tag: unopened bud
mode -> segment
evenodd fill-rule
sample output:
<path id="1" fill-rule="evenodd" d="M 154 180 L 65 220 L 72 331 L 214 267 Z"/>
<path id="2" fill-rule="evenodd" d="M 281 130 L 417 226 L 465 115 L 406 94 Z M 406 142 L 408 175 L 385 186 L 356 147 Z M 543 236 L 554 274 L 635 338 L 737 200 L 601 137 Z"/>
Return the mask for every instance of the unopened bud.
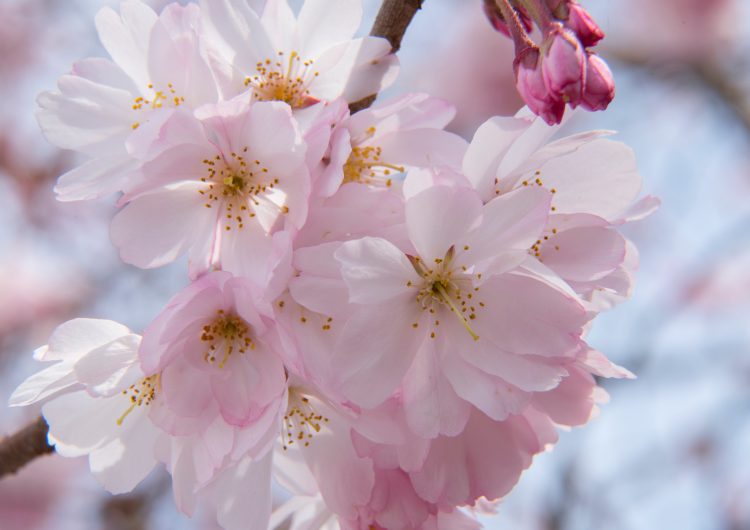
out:
<path id="1" fill-rule="evenodd" d="M 586 78 L 586 83 L 582 101 L 582 106 L 587 109 L 593 111 L 606 109 L 609 104 L 613 99 L 615 94 L 615 85 L 612 73 L 607 64 L 598 56 L 593 54 L 589 54 L 587 59 Z"/>
<path id="2" fill-rule="evenodd" d="M 556 22 L 547 36 L 542 48 L 544 52 L 542 63 L 542 71 L 548 91 L 555 97 L 575 107 L 580 104 L 586 77 L 586 56 L 582 46 L 575 34 Z"/>
<path id="3" fill-rule="evenodd" d="M 495 30 L 503 34 L 507 37 L 512 38 L 511 32 L 500 10 L 497 5 L 496 0 L 483 0 L 483 10 L 488 20 Z M 531 32 L 533 29 L 533 24 L 527 12 L 522 8 L 516 8 L 516 14 L 523 27 L 526 32 Z"/>
<path id="4" fill-rule="evenodd" d="M 604 33 L 591 16 L 583 7 L 578 4 L 571 2 L 568 6 L 569 13 L 564 25 L 578 35 L 577 36 L 584 47 L 593 47 L 604 37 Z"/>
<path id="5" fill-rule="evenodd" d="M 487 19 L 495 30 L 510 38 L 510 33 L 506 23 L 501 13 L 494 0 L 483 0 L 483 10 Z"/>
<path id="6" fill-rule="evenodd" d="M 516 86 L 519 93 L 532 112 L 543 118 L 549 125 L 560 123 L 564 112 L 565 105 L 563 101 L 552 96 L 547 88 L 542 72 L 539 48 L 529 47 L 521 52 L 514 61 L 514 68 L 516 76 Z"/>

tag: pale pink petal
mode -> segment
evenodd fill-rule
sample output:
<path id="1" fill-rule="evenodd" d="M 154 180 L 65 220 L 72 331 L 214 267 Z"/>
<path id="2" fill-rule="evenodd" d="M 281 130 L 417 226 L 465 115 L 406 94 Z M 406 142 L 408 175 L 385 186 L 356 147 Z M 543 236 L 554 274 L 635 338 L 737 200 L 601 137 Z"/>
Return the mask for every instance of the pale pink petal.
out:
<path id="1" fill-rule="evenodd" d="M 378 238 L 365 238 L 357 240 L 345 242 L 336 251 L 334 255 L 341 265 L 341 274 L 349 290 L 349 302 L 363 304 L 377 304 L 407 292 L 420 281 L 420 277 L 404 254 L 392 244 L 384 239 Z"/>
<path id="2" fill-rule="evenodd" d="M 423 93 L 410 93 L 381 102 L 376 102 L 373 106 L 358 112 L 348 119 L 346 125 L 358 142 L 360 136 L 368 135 L 369 127 L 376 127 L 376 137 L 400 130 L 425 129 L 441 129 L 448 125 L 456 113 L 455 107 L 447 102 Z"/>
<path id="3" fill-rule="evenodd" d="M 57 199 L 64 202 L 100 198 L 125 189 L 129 178 L 136 167 L 135 161 L 129 159 L 123 154 L 97 157 L 78 166 L 60 176 L 54 188 Z"/>
<path id="4" fill-rule="evenodd" d="M 496 421 L 504 421 L 510 414 L 519 414 L 530 400 L 532 395 L 508 383 L 500 377 L 491 375 L 488 371 L 468 363 L 458 355 L 448 355 L 441 361 L 444 373 L 457 395 L 475 406 Z M 536 371 L 539 366 L 526 366 L 527 370 Z"/>
<path id="5" fill-rule="evenodd" d="M 303 4 L 298 17 L 297 28 L 299 39 L 299 46 L 313 57 L 317 56 L 332 45 L 349 40 L 353 37 L 359 26 L 362 16 L 362 7 L 360 2 L 353 2 L 349 0 L 308 0 Z"/>
<path id="6" fill-rule="evenodd" d="M 272 454 L 270 453 L 257 462 L 249 458 L 245 458 L 221 474 L 213 486 L 213 495 L 215 500 L 217 521 L 224 530 L 243 530 L 247 528 L 250 521 L 259 528 L 265 528 L 271 512 L 272 499 L 271 484 L 271 476 Z"/>
<path id="7" fill-rule="evenodd" d="M 600 279 L 616 269 L 623 261 L 625 257 L 625 240 L 619 233 L 614 230 L 602 227 L 582 227 L 563 231 L 551 236 L 541 247 L 540 260 L 565 279 L 576 281 L 592 281 Z"/>
<path id="8" fill-rule="evenodd" d="M 376 139 L 372 143 L 382 149 L 382 160 L 390 164 L 420 167 L 447 166 L 459 169 L 467 145 L 465 141 L 458 136 L 448 132 L 436 129 L 414 129 L 397 131 Z"/>
<path id="9" fill-rule="evenodd" d="M 641 187 L 641 178 L 638 173 L 633 150 L 621 143 L 604 139 L 599 139 L 587 143 L 569 155 L 551 159 L 541 167 L 539 177 L 548 189 L 555 188 L 556 192 L 553 202 L 557 213 L 570 213 L 583 212 L 593 214 L 609 220 L 613 220 L 624 214 L 638 194 Z"/>
<path id="10" fill-rule="evenodd" d="M 46 361 L 57 360 L 65 360 L 74 361 L 90 351 L 131 333 L 127 327 L 119 323 L 109 320 L 81 318 L 77 318 L 59 325 L 50 337 L 47 350 L 37 359 Z"/>
<path id="11" fill-rule="evenodd" d="M 273 243 L 273 236 L 268 235 L 257 223 L 250 222 L 239 228 L 234 224 L 229 231 L 222 229 L 220 233 L 220 242 L 219 259 L 222 269 L 240 276 L 245 276 L 258 285 L 266 285 L 274 268 L 281 260 L 281 256 L 276 255 Z M 291 252 L 291 248 L 287 248 L 285 252 Z"/>
<path id="12" fill-rule="evenodd" d="M 534 394 L 533 401 L 534 406 L 549 416 L 555 422 L 562 425 L 573 426 L 585 424 L 591 417 L 595 408 L 596 388 L 596 382 L 590 374 L 578 366 L 570 366 L 568 369 L 569 375 L 562 380 L 558 387 L 548 392 Z"/>
<path id="13" fill-rule="evenodd" d="M 391 84 L 395 80 L 398 70 L 398 61 L 394 55 L 390 55 L 390 44 L 384 39 L 373 37 L 365 37 L 340 44 L 329 49 L 316 60 L 315 65 L 320 74 L 314 81 L 311 90 L 312 95 L 321 99 L 331 100 L 341 96 L 350 103 L 380 91 Z"/>
<path id="14" fill-rule="evenodd" d="M 470 406 L 458 396 L 444 374 L 436 357 L 435 341 L 424 341 L 404 378 L 402 389 L 402 397 L 407 421 L 414 433 L 425 438 L 434 438 L 441 434 L 449 436 L 459 435 L 468 421 Z"/>
<path id="15" fill-rule="evenodd" d="M 463 171 L 484 200 L 490 200 L 494 194 L 495 180 L 499 175 L 498 168 L 503 158 L 513 146 L 513 142 L 529 128 L 529 121 L 516 118 L 502 117 L 494 117 L 482 124 L 477 130 L 465 154 L 463 162 Z"/>
<path id="16" fill-rule="evenodd" d="M 32 375 L 19 385 L 13 392 L 8 401 L 9 406 L 26 406 L 53 396 L 59 392 L 66 390 L 75 389 L 78 382 L 73 371 L 70 363 L 62 362 L 58 362 Z"/>
<path id="17" fill-rule="evenodd" d="M 175 359 L 162 371 L 161 382 L 162 393 L 166 406 L 178 416 L 186 418 L 202 418 L 210 413 L 214 398 L 208 379 L 208 374 L 204 371 L 197 370 L 188 363 L 180 359 Z"/>
<path id="18" fill-rule="evenodd" d="M 120 15 L 110 8 L 103 8 L 97 15 L 95 20 L 99 37 L 104 47 L 115 62 L 137 82 L 145 88 L 149 81 L 146 57 L 150 39 L 150 33 L 157 20 L 157 14 L 143 2 L 129 0 L 120 4 Z"/>
<path id="19" fill-rule="evenodd" d="M 463 435 L 456 437 L 441 437 L 434 441 L 422 470 L 410 474 L 412 483 L 418 493 L 423 499 L 447 508 L 465 504 L 472 504 L 480 497 L 495 499 L 507 494 L 517 482 L 522 472 L 531 464 L 532 456 L 543 449 L 535 428 L 524 416 L 513 416 L 502 422 L 496 422 L 479 412 L 474 411 Z"/>
<path id="20" fill-rule="evenodd" d="M 295 29 L 297 24 L 295 16 L 287 0 L 267 0 L 261 18 L 265 30 L 275 49 L 278 50 L 296 49 L 299 45 Z"/>
<path id="21" fill-rule="evenodd" d="M 328 155 L 328 163 L 322 170 L 316 181 L 315 186 L 317 191 L 317 195 L 323 197 L 328 197 L 334 194 L 338 190 L 342 183 L 344 178 L 344 173 L 343 168 L 352 152 L 351 140 L 349 131 L 344 127 L 340 127 L 335 129 L 331 137 L 330 148 Z"/>
<path id="22" fill-rule="evenodd" d="M 356 518 L 355 506 L 364 504 L 369 500 L 374 480 L 372 461 L 357 456 L 348 435 L 346 424 L 332 417 L 325 431 L 315 434 L 308 446 L 300 449 L 310 470 L 315 477 L 321 493 L 329 508 L 343 518 Z"/>
<path id="23" fill-rule="evenodd" d="M 78 381 L 87 386 L 88 392 L 101 396 L 111 396 L 134 383 L 143 376 L 138 363 L 137 352 L 141 339 L 139 335 L 129 334 L 114 340 L 89 352 L 74 363 L 73 367 Z"/>
<path id="24" fill-rule="evenodd" d="M 508 251 L 518 250 L 527 251 L 537 239 L 547 222 L 551 194 L 545 190 L 524 188 L 498 197 L 487 203 L 482 210 L 482 224 L 463 239 L 456 249 L 457 263 L 476 264 L 501 256 Z M 494 275 L 505 271 L 496 265 L 493 269 Z"/>
<path id="25" fill-rule="evenodd" d="M 104 399 L 91 397 L 83 391 L 60 395 L 42 406 L 42 414 L 49 426 L 49 442 L 55 446 L 57 452 L 66 457 L 83 456 L 115 439 L 122 428 L 116 422 L 129 408 L 130 404 L 128 397 Z M 136 418 L 126 418 L 131 421 Z"/>
<path id="26" fill-rule="evenodd" d="M 413 528 L 425 528 L 422 526 L 429 514 L 430 506 L 416 494 L 407 474 L 397 468 L 396 470 L 379 471 L 373 492 L 373 498 L 370 502 L 370 506 L 378 509 L 374 520 L 383 528 L 398 530 L 407 530 Z"/>
<path id="27" fill-rule="evenodd" d="M 193 245 L 200 245 L 212 237 L 215 224 L 216 208 L 205 208 L 205 197 L 198 192 L 205 188 L 205 184 L 198 182 L 181 182 L 137 196 L 115 216 L 111 224 L 110 233 L 112 241 L 120 250 L 120 255 L 124 262 L 144 268 L 151 268 L 160 266 L 170 262 L 189 251 Z"/>
<path id="28" fill-rule="evenodd" d="M 274 400 L 280 400 L 285 387 L 286 378 L 281 360 L 277 355 L 266 351 L 260 346 L 243 353 L 233 353 L 238 357 L 227 364 L 224 368 L 227 372 L 227 378 L 211 377 L 212 392 L 219 405 L 222 416 L 228 424 L 247 429 L 262 413 L 264 408 Z"/>
<path id="29" fill-rule="evenodd" d="M 540 280 L 519 274 L 511 273 L 487 280 L 475 294 L 477 301 L 486 304 L 478 309 L 476 318 L 471 325 L 480 337 L 494 344 L 503 351 L 515 354 L 532 354 L 544 356 L 564 356 L 573 354 L 581 345 L 580 337 L 582 326 L 589 320 L 586 311 L 576 299 Z"/>
<path id="30" fill-rule="evenodd" d="M 127 91 L 91 81 L 82 77 L 67 74 L 58 80 L 59 93 L 53 92 L 43 92 L 38 99 L 38 103 L 41 108 L 37 117 L 43 132 L 48 141 L 61 148 L 78 150 L 93 156 L 112 155 L 122 152 L 122 145 L 126 138 L 132 131 L 132 124 L 138 121 L 138 115 L 132 110 L 133 96 Z"/>
<path id="31" fill-rule="evenodd" d="M 411 294 L 405 294 L 391 300 L 387 303 L 357 308 L 343 330 L 335 351 L 333 361 L 337 368 L 337 373 L 343 393 L 352 401 L 364 407 L 373 407 L 385 400 L 398 385 L 408 369 L 411 363 L 419 343 L 424 339 L 426 331 L 423 327 L 414 328 L 412 324 L 418 322 L 420 309 L 414 302 Z"/>
<path id="32" fill-rule="evenodd" d="M 110 493 L 117 494 L 129 492 L 149 474 L 156 464 L 154 449 L 159 432 L 150 422 L 147 418 L 143 417 L 140 421 L 134 423 L 132 427 L 123 433 L 121 437 L 92 452 L 89 457 L 89 464 L 93 475 Z"/>
<path id="33" fill-rule="evenodd" d="M 437 186 L 419 193 L 408 200 L 406 206 L 406 219 L 409 236 L 421 258 L 426 261 L 427 265 L 431 267 L 433 259 L 443 259 L 451 246 L 465 236 L 481 220 L 482 202 L 473 190 L 452 188 L 445 186 Z"/>

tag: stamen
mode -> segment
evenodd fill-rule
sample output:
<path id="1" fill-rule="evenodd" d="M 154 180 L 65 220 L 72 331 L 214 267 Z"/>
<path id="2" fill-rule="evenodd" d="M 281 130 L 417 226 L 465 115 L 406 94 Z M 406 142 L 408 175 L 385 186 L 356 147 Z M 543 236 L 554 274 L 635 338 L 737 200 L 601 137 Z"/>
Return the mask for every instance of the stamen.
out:
<path id="1" fill-rule="evenodd" d="M 320 432 L 324 424 L 328 423 L 329 419 L 316 411 L 313 406 L 309 398 L 300 394 L 298 390 L 290 387 L 289 394 L 289 404 L 287 412 L 284 417 L 282 428 L 282 446 L 284 451 L 288 450 L 289 446 L 294 445 L 295 441 L 305 447 L 310 446 L 310 441 L 316 434 Z"/>
<path id="2" fill-rule="evenodd" d="M 127 410 L 116 420 L 117 425 L 121 426 L 126 417 L 134 410 L 136 406 L 149 405 L 156 397 L 158 388 L 160 388 L 160 374 L 155 374 L 143 378 L 126 389 L 122 391 L 122 395 L 129 396 L 130 404 Z"/>
<path id="3" fill-rule="evenodd" d="M 206 168 L 206 176 L 200 179 L 209 187 L 197 191 L 207 199 L 204 206 L 211 209 L 215 203 L 223 208 L 224 230 L 229 231 L 234 228 L 242 229 L 245 223 L 256 217 L 255 209 L 263 203 L 278 210 L 281 215 L 289 212 L 288 205 L 278 204 L 278 199 L 272 200 L 271 196 L 277 193 L 277 187 L 280 181 L 278 177 L 269 177 L 269 169 L 258 160 L 248 161 L 243 154 L 232 152 L 227 156 L 217 155 L 213 158 L 202 161 Z M 244 147 L 240 152 L 247 153 L 248 148 Z"/>
<path id="4" fill-rule="evenodd" d="M 223 355 L 217 366 L 222 370 L 228 361 L 235 352 L 242 354 L 246 353 L 248 349 L 252 350 L 256 347 L 254 341 L 249 337 L 250 327 L 244 320 L 232 314 L 227 314 L 222 310 L 217 310 L 217 316 L 212 323 L 203 326 L 201 341 L 206 342 L 208 347 L 204 355 L 204 361 L 210 364 L 216 363 L 218 351 L 223 348 Z"/>
<path id="5" fill-rule="evenodd" d="M 277 60 L 273 61 L 267 60 L 256 63 L 256 73 L 245 78 L 244 85 L 252 88 L 254 99 L 261 101 L 284 101 L 294 109 L 305 108 L 319 101 L 310 95 L 309 86 L 320 73 L 311 70 L 312 60 L 302 60 L 296 51 L 292 51 L 286 63 Z M 277 52 L 280 59 L 284 56 L 284 52 Z"/>
<path id="6" fill-rule="evenodd" d="M 358 182 L 367 184 L 380 185 L 387 187 L 392 186 L 392 173 L 404 173 L 405 167 L 384 162 L 381 160 L 382 148 L 375 146 L 366 146 L 364 147 L 354 146 L 350 155 L 344 167 L 344 182 Z"/>
<path id="7" fill-rule="evenodd" d="M 434 259 L 437 269 L 428 268 L 419 257 L 407 256 L 415 270 L 424 281 L 417 294 L 417 300 L 421 305 L 423 310 L 429 310 L 430 314 L 435 314 L 434 302 L 446 305 L 451 312 L 456 316 L 475 341 L 480 338 L 471 327 L 464 313 L 469 312 L 469 321 L 476 318 L 475 306 L 468 306 L 463 297 L 460 285 L 470 287 L 470 280 L 468 275 L 454 271 L 451 267 L 455 252 L 454 247 L 450 247 L 444 258 Z M 454 299 L 462 303 L 460 308 L 454 303 Z M 439 325 L 439 320 L 434 320 L 435 328 Z M 435 339 L 435 330 L 430 336 Z M 474 296 L 469 293 L 466 298 Z M 480 301 L 480 307 L 485 307 Z M 418 328 L 413 323 L 411 327 Z M 478 292 L 478 287 L 473 289 Z"/>

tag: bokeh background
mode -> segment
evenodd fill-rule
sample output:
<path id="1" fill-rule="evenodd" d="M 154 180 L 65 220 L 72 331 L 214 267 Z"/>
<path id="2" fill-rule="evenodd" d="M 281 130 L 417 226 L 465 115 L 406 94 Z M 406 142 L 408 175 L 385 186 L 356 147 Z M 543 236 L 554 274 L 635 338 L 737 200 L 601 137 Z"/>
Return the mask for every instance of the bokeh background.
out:
<path id="1" fill-rule="evenodd" d="M 564 133 L 593 128 L 613 129 L 636 151 L 646 193 L 658 195 L 664 204 L 655 215 L 626 229 L 642 254 L 635 297 L 596 320 L 590 343 L 638 375 L 638 380 L 603 382 L 612 399 L 588 426 L 563 433 L 556 449 L 539 457 L 514 490 L 485 521 L 487 529 L 528 530 L 750 530 L 750 207 L 750 3 L 745 0 L 583 0 L 607 35 L 601 50 L 617 78 L 617 98 L 606 113 L 577 113 Z M 116 319 L 139 331 L 184 283 L 184 263 L 146 273 L 121 264 L 106 235 L 114 199 L 90 203 L 58 203 L 51 193 L 56 176 L 78 162 L 73 154 L 56 150 L 44 141 L 34 121 L 35 96 L 53 85 L 77 58 L 103 54 L 92 25 L 96 10 L 115 1 L 79 0 L 0 0 L 0 375 L 0 404 L 5 402 L 17 384 L 37 369 L 30 355 L 60 322 L 78 316 Z M 451 128 L 469 139 L 478 125 L 493 114 L 512 114 L 522 105 L 512 85 L 512 43 L 491 30 L 481 14 L 481 0 L 427 0 L 402 43 L 400 82 L 387 92 L 426 91 L 455 103 L 460 111 Z M 173 530 L 215 528 L 208 515 L 199 513 L 191 520 L 175 512 L 164 473 L 156 472 L 132 494 L 111 498 L 86 474 L 86 460 L 47 456 L 0 483 L 0 530 Z M 12 433 L 37 415 L 38 411 L 0 408 L 0 433 Z M 367 15 L 362 28 L 368 29 L 380 2 L 365 0 Z"/>

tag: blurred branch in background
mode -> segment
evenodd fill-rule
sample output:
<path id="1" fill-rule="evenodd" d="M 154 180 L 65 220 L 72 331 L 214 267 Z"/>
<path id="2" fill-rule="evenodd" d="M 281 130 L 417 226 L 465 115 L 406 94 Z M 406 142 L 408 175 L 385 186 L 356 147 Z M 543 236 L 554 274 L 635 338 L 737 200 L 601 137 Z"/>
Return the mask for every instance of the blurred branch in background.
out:
<path id="1" fill-rule="evenodd" d="M 38 419 L 13 435 L 0 440 L 0 477 L 17 472 L 21 468 L 36 458 L 53 452 L 54 448 L 48 444 L 47 439 L 48 426 L 42 417 Z"/>
<path id="2" fill-rule="evenodd" d="M 170 483 L 167 476 L 163 476 L 146 487 L 140 487 L 135 491 L 129 494 L 113 496 L 105 500 L 102 504 L 99 511 L 102 530 L 146 530 L 150 527 L 149 518 L 156 505 L 168 490 Z"/>
<path id="3" fill-rule="evenodd" d="M 738 76 L 739 69 L 730 67 L 719 62 L 704 58 L 681 61 L 670 59 L 655 59 L 647 55 L 620 48 L 609 47 L 606 54 L 610 59 L 620 62 L 625 66 L 639 68 L 662 80 L 672 80 L 679 76 L 688 76 L 700 82 L 702 86 L 710 91 L 722 101 L 741 123 L 750 136 L 750 97 L 748 97 L 748 88 Z"/>

